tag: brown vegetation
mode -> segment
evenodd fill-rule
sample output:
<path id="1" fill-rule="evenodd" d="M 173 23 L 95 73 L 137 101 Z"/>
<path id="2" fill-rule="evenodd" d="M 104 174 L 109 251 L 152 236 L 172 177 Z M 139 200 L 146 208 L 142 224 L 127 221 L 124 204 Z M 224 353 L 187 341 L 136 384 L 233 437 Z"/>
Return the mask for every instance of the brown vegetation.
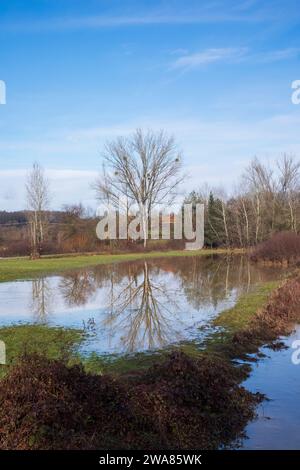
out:
<path id="1" fill-rule="evenodd" d="M 295 323 L 300 321 L 300 277 L 288 280 L 273 293 L 267 305 L 262 309 L 256 313 L 248 327 L 236 333 L 233 338 L 233 345 L 236 351 L 242 351 L 252 352 L 256 351 L 258 347 L 269 342 L 273 342 L 281 335 L 286 335 L 290 334 L 294 327 Z"/>
<path id="2" fill-rule="evenodd" d="M 290 264 L 298 262 L 300 259 L 300 235 L 292 232 L 282 232 L 274 235 L 268 240 L 260 244 L 252 251 L 251 256 L 251 260 L 256 262 L 260 261 L 278 263 L 286 263 Z"/>
<path id="3" fill-rule="evenodd" d="M 67 367 L 64 363 L 37 356 L 25 356 L 0 383 L 0 449 L 105 449 L 122 448 L 126 449 L 199 448 L 215 448 L 229 443 L 241 434 L 247 421 L 253 417 L 255 406 L 261 397 L 250 393 L 238 384 L 239 380 L 235 369 L 230 364 L 219 359 L 206 357 L 196 360 L 176 352 L 162 364 L 152 367 L 145 373 L 133 379 L 119 378 L 86 374 L 80 366 Z"/>

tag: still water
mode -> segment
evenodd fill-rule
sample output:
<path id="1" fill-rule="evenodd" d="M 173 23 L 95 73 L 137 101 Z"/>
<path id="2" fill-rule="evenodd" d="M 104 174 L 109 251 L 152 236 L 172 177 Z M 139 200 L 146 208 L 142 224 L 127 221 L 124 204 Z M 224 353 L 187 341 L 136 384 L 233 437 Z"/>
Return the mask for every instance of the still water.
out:
<path id="1" fill-rule="evenodd" d="M 77 271 L 68 272 L 58 276 L 41 277 L 21 282 L 9 282 L 0 284 L 0 326 L 21 323 L 35 323 L 72 328 L 84 329 L 87 333 L 86 338 L 81 347 L 81 353 L 114 354 L 123 354 L 160 349 L 169 345 L 191 340 L 201 342 L 205 334 L 205 326 L 222 311 L 233 306 L 242 293 L 250 290 L 259 283 L 279 277 L 279 269 L 250 265 L 246 257 L 240 256 L 227 257 L 223 256 L 203 257 L 164 258 L 151 261 L 143 261 L 115 264 Z"/>
<path id="2" fill-rule="evenodd" d="M 273 450 L 278 449 L 292 450 L 293 449 L 300 449 L 300 409 L 299 402 L 300 380 L 300 364 L 297 365 L 292 359 L 293 354 L 297 351 L 291 346 L 295 341 L 300 340 L 300 327 L 296 327 L 294 333 L 289 337 L 282 339 L 287 348 L 279 351 L 273 351 L 267 348 L 263 348 L 262 352 L 266 354 L 266 357 L 253 366 L 253 371 L 251 375 L 244 384 L 245 387 L 254 392 L 258 391 L 265 394 L 268 399 L 262 403 L 258 409 L 258 418 L 247 426 L 246 433 L 247 437 L 243 443 L 243 449 L 254 449 L 258 450 L 267 449 Z"/>

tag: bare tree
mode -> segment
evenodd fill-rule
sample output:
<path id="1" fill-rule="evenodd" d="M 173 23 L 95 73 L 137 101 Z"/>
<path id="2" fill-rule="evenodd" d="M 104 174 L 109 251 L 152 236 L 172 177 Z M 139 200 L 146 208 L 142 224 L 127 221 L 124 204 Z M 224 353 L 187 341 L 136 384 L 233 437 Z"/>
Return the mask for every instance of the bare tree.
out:
<path id="1" fill-rule="evenodd" d="M 179 183 L 184 179 L 180 174 L 181 164 L 181 157 L 178 151 L 173 137 L 169 137 L 162 131 L 158 132 L 150 131 L 145 132 L 138 128 L 133 135 L 127 138 L 120 137 L 113 141 L 106 144 L 103 156 L 103 171 L 96 183 L 95 188 L 99 200 L 115 205 L 119 203 L 120 198 L 126 201 L 126 213 L 129 206 L 136 205 L 139 210 L 141 221 L 141 233 L 144 240 L 144 246 L 146 246 L 148 235 L 148 220 L 150 212 L 156 205 L 161 204 L 168 205 L 174 200 Z"/>
<path id="2" fill-rule="evenodd" d="M 34 163 L 31 171 L 28 175 L 26 185 L 26 191 L 28 211 L 28 216 L 30 229 L 31 251 L 31 258 L 36 258 L 40 257 L 41 250 L 45 235 L 45 228 L 47 220 L 46 212 L 49 202 L 49 183 L 44 175 L 44 171 L 38 163 Z"/>
<path id="3" fill-rule="evenodd" d="M 264 237 L 263 228 L 263 222 L 269 226 L 271 226 L 271 232 L 274 228 L 276 203 L 276 184 L 273 175 L 272 169 L 260 162 L 258 158 L 254 158 L 246 170 L 243 176 L 244 183 L 245 183 L 248 190 L 248 196 L 251 200 L 255 222 L 255 231 L 254 240 L 256 244 Z"/>
<path id="4" fill-rule="evenodd" d="M 289 229 L 297 233 L 297 209 L 299 206 L 300 175 L 300 161 L 295 161 L 295 157 L 284 154 L 281 160 L 277 162 L 278 167 L 279 171 L 279 193 L 280 201 L 283 206 L 287 206 L 287 211 L 289 215 Z"/>

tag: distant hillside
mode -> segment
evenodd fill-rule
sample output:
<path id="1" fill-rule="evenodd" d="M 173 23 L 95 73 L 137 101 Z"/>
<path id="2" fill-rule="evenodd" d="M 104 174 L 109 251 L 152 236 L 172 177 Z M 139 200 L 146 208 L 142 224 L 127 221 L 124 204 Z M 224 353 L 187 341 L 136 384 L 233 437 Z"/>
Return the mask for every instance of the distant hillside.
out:
<path id="1" fill-rule="evenodd" d="M 17 224 L 21 224 L 26 222 L 26 216 L 24 211 L 9 212 L 5 211 L 0 211 L 0 225 L 12 224 L 16 223 Z"/>
<path id="2" fill-rule="evenodd" d="M 26 212 L 24 211 L 13 211 L 15 212 L 0 211 L 0 226 L 3 225 L 25 225 L 27 221 Z M 49 222 L 54 223 L 61 223 L 63 220 L 65 216 L 65 212 L 59 211 L 49 211 L 48 214 L 48 218 Z"/>

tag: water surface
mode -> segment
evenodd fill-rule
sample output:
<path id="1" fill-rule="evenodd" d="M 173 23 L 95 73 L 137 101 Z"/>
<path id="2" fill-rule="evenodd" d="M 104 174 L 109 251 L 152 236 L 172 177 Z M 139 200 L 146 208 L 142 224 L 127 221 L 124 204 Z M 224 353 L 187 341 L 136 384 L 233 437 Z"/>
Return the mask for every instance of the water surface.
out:
<path id="1" fill-rule="evenodd" d="M 273 351 L 267 348 L 261 349 L 267 356 L 255 365 L 252 373 L 248 380 L 244 383 L 245 387 L 254 392 L 264 393 L 268 399 L 261 404 L 258 409 L 258 418 L 247 426 L 246 433 L 248 438 L 243 443 L 243 448 L 248 449 L 265 450 L 286 449 L 284 450 L 300 449 L 300 402 L 299 398 L 300 388 L 300 365 L 295 365 L 292 361 L 292 356 L 295 350 L 291 347 L 294 341 L 300 339 L 300 327 L 298 326 L 295 331 L 290 337 L 282 338 L 288 349 L 277 351 Z"/>
<path id="2" fill-rule="evenodd" d="M 234 305 L 241 294 L 252 289 L 259 283 L 278 278 L 279 270 L 273 268 L 250 265 L 246 257 L 236 255 L 232 257 L 216 256 L 180 257 L 121 263 L 68 272 L 57 276 L 47 276 L 25 281 L 0 283 L 0 326 L 21 323 L 40 324 L 84 329 L 88 334 L 81 347 L 81 353 L 114 354 L 132 353 L 160 349 L 169 345 L 191 340 L 201 341 L 205 334 L 205 326 L 222 311 Z"/>

